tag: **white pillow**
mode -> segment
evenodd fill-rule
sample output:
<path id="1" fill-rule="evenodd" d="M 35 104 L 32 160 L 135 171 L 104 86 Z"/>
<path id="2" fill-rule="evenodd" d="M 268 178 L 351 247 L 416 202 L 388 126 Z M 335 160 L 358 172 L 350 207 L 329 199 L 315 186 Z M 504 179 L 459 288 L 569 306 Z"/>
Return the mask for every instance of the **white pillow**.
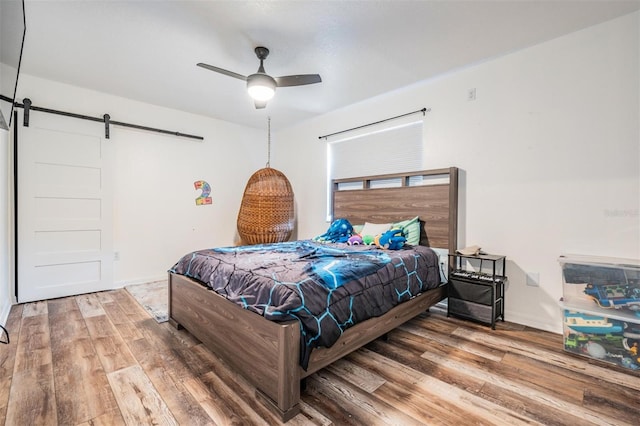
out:
<path id="1" fill-rule="evenodd" d="M 391 226 L 391 223 L 378 224 L 374 223 L 365 222 L 365 223 L 360 233 L 360 235 L 364 236 L 369 235 L 374 237 L 383 233 L 389 230 Z"/>

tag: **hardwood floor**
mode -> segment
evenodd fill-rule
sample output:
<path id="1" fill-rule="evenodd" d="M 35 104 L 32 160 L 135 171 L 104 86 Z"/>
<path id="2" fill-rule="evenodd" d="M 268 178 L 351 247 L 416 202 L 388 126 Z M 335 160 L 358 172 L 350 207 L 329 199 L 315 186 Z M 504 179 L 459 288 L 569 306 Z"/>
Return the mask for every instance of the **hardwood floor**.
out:
<path id="1" fill-rule="evenodd" d="M 499 323 L 496 330 L 431 312 L 422 315 L 390 333 L 387 340 L 378 340 L 311 376 L 302 395 L 302 412 L 288 423 L 292 425 L 322 425 L 505 424 L 585 425 L 589 424 L 640 425 L 640 375 L 563 352 L 561 336 L 509 323 Z M 257 400 L 251 387 L 187 332 L 176 330 L 167 323 L 157 324 L 124 289 L 13 306 L 6 326 L 12 336 L 10 345 L 0 345 L 0 425 L 105 425 L 180 424 L 184 425 L 227 424 L 280 424 Z"/>

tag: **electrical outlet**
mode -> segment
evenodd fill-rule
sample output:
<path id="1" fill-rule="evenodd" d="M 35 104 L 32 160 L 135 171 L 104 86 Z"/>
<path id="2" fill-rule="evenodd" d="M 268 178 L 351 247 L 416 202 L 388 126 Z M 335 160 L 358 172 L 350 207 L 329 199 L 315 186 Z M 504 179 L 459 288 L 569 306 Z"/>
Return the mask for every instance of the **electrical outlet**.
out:
<path id="1" fill-rule="evenodd" d="M 467 99 L 468 101 L 472 101 L 476 99 L 476 88 L 472 88 L 467 90 Z"/>
<path id="2" fill-rule="evenodd" d="M 119 261 L 120 259 L 120 255 L 118 251 L 115 251 L 114 254 L 113 260 L 115 261 Z"/>
<path id="3" fill-rule="evenodd" d="M 526 273 L 526 285 L 529 286 L 535 287 L 539 287 L 540 278 L 538 272 L 530 272 Z"/>

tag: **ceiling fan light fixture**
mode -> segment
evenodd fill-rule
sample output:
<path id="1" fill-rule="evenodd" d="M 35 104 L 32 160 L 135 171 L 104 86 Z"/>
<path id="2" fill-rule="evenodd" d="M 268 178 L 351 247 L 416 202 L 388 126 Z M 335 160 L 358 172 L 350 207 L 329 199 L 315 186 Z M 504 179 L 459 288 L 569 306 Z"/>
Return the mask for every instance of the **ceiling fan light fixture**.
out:
<path id="1" fill-rule="evenodd" d="M 242 80 L 246 82 L 249 95 L 253 98 L 256 109 L 262 109 L 266 107 L 268 101 L 274 96 L 276 87 L 284 87 L 299 86 L 318 83 L 322 81 L 320 75 L 316 74 L 288 75 L 274 78 L 267 74 L 264 69 L 264 61 L 267 57 L 270 51 L 265 47 L 260 46 L 255 48 L 255 53 L 260 62 L 257 72 L 246 77 L 241 74 L 214 66 L 203 63 L 198 63 L 197 66 L 225 75 Z"/>
<path id="2" fill-rule="evenodd" d="M 247 78 L 247 89 L 250 96 L 257 101 L 269 101 L 275 95 L 276 82 L 273 78 L 265 74 L 253 74 Z"/>

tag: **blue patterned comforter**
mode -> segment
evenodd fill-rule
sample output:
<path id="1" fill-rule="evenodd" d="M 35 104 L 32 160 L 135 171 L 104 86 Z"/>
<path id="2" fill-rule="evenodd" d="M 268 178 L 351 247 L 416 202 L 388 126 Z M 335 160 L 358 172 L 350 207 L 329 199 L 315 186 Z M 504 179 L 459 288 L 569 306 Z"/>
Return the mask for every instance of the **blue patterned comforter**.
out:
<path id="1" fill-rule="evenodd" d="M 440 285 L 438 257 L 430 248 L 419 246 L 408 246 L 398 251 L 387 251 L 368 246 L 349 246 L 345 244 L 324 244 L 306 240 L 282 243 L 209 249 L 192 252 L 182 257 L 170 271 L 189 277 L 201 282 L 229 300 L 270 320 L 277 321 L 299 320 L 301 327 L 302 346 L 300 363 L 305 369 L 313 347 L 330 347 L 348 327 L 372 317 L 380 316 L 399 304 L 426 290 Z"/>

